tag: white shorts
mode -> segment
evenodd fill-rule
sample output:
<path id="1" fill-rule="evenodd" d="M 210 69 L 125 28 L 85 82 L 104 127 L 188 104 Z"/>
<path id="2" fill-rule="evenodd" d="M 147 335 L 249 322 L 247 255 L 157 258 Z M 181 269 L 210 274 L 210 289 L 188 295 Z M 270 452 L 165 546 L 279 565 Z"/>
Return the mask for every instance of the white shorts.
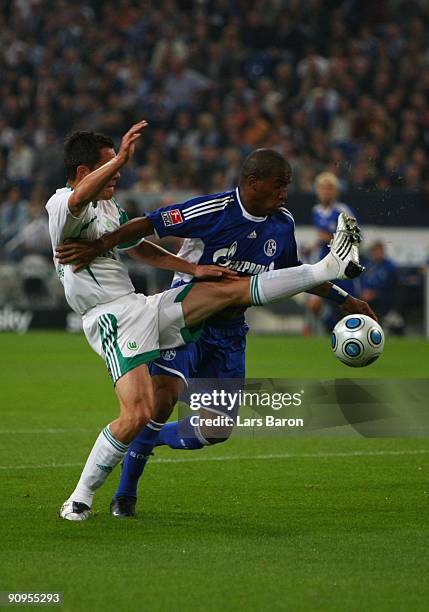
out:
<path id="1" fill-rule="evenodd" d="M 160 350 L 177 347 L 189 342 L 196 341 L 201 333 L 200 328 L 189 329 L 185 325 L 181 303 L 193 286 L 189 284 L 150 296 L 132 293 L 107 303 L 98 305 L 83 315 L 83 330 L 90 345 L 105 361 L 114 385 L 121 376 L 142 364 L 148 363 L 159 357 Z"/>

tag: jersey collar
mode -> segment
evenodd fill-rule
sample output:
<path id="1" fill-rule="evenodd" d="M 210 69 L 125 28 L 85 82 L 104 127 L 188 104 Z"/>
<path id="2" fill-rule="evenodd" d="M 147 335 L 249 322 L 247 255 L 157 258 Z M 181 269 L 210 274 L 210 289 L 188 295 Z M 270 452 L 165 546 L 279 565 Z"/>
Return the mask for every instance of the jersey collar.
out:
<path id="1" fill-rule="evenodd" d="M 239 192 L 239 188 L 237 187 L 235 191 L 237 200 L 241 209 L 243 217 L 251 221 L 260 222 L 264 222 L 267 218 L 267 216 L 262 217 L 251 215 L 244 207 L 241 201 Z"/>

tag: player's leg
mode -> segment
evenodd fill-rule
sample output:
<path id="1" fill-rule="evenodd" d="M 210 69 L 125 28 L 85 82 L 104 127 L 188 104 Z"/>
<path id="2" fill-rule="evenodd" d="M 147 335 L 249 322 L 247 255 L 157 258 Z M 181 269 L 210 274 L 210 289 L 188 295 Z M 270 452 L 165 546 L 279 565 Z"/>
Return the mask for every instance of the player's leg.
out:
<path id="1" fill-rule="evenodd" d="M 198 344 L 201 349 L 201 357 L 196 374 L 197 378 L 190 382 L 189 393 L 204 392 L 210 392 L 215 388 L 221 388 L 227 392 L 233 393 L 241 390 L 245 377 L 245 354 L 247 325 L 239 323 L 233 327 L 229 326 L 226 328 L 215 325 L 206 326 Z M 214 406 L 201 409 L 176 422 L 169 422 L 161 429 L 158 444 L 166 444 L 171 448 L 183 450 L 193 450 L 226 441 L 231 435 L 239 406 L 228 407 Z M 216 417 L 221 417 L 219 424 L 212 424 Z"/>
<path id="2" fill-rule="evenodd" d="M 154 409 L 152 417 L 143 429 L 139 432 L 130 445 L 123 462 L 120 481 L 110 505 L 110 513 L 116 518 L 125 518 L 135 516 L 135 507 L 137 499 L 138 484 L 154 448 L 158 443 L 160 432 L 171 414 L 179 396 L 185 385 L 184 381 L 178 376 L 152 376 L 152 382 L 154 394 Z"/>
<path id="3" fill-rule="evenodd" d="M 120 407 L 119 417 L 105 427 L 99 435 L 88 458 L 76 487 L 61 509 L 60 517 L 70 520 L 83 520 L 88 518 L 95 492 L 105 481 L 114 468 L 124 457 L 130 443 L 150 419 L 153 408 L 153 393 L 151 379 L 146 365 L 140 365 L 122 376 L 117 382 L 115 389 Z"/>
<path id="4" fill-rule="evenodd" d="M 144 472 L 145 467 L 155 446 L 166 445 L 173 449 L 188 450 L 200 449 L 204 446 L 218 443 L 227 440 L 232 430 L 232 425 L 213 426 L 206 424 L 218 415 L 235 418 L 235 413 L 212 410 L 202 410 L 178 421 L 166 423 L 189 378 L 217 379 L 223 378 L 244 380 L 245 373 L 244 360 L 246 327 L 240 324 L 234 336 L 228 335 L 223 337 L 222 330 L 205 328 L 202 336 L 198 341 L 179 348 L 160 352 L 161 356 L 150 367 L 154 392 L 154 412 L 152 418 L 132 442 L 123 463 L 120 482 L 110 505 L 111 514 L 116 518 L 127 518 L 135 516 L 138 483 Z M 201 425 L 192 422 L 201 418 Z"/>
<path id="5" fill-rule="evenodd" d="M 102 430 L 89 456 L 77 486 L 60 511 L 60 516 L 69 520 L 83 520 L 88 517 L 95 491 L 101 486 L 116 465 L 123 459 L 129 444 L 149 420 L 153 409 L 153 393 L 150 375 L 146 364 L 159 355 L 158 344 L 158 311 L 149 304 L 146 297 L 132 294 L 106 305 L 101 305 L 91 310 L 83 319 L 84 332 L 91 347 L 104 358 L 114 385 L 120 408 L 119 417 Z"/>
<path id="6" fill-rule="evenodd" d="M 278 301 L 317 286 L 324 282 L 341 278 L 352 278 L 359 275 L 363 269 L 359 262 L 358 244 L 360 240 L 360 233 L 355 221 L 342 213 L 338 220 L 337 230 L 332 241 L 330 252 L 325 258 L 315 264 L 305 264 L 292 268 L 270 271 L 252 277 L 226 282 L 205 282 L 195 284 L 193 291 L 183 297 L 182 301 L 183 311 L 186 327 L 191 329 L 217 312 L 228 306 L 239 306 L 262 305 Z"/>
<path id="7" fill-rule="evenodd" d="M 195 370 L 199 352 L 196 343 L 191 343 L 175 349 L 164 350 L 149 367 L 154 391 L 154 410 L 152 418 L 132 442 L 123 463 L 120 482 L 111 502 L 110 509 L 112 515 L 117 518 L 124 518 L 134 516 L 137 497 L 138 482 L 142 475 L 154 447 L 158 442 L 163 426 L 170 416 L 179 397 L 186 385 L 189 377 L 195 376 Z"/>
<path id="8" fill-rule="evenodd" d="M 319 285 L 324 282 L 348 274 L 359 274 L 362 270 L 358 263 L 357 243 L 360 238 L 358 230 L 348 229 L 353 224 L 346 225 L 347 218 L 343 213 L 339 218 L 338 227 L 343 229 L 337 230 L 332 242 L 330 253 L 323 260 L 312 265 L 305 264 L 292 268 L 276 270 L 232 281 L 204 282 L 185 285 L 147 298 L 158 311 L 158 322 L 160 349 L 181 346 L 184 342 L 195 342 L 201 334 L 201 324 L 216 313 L 230 306 L 240 306 L 261 305 L 273 302 Z"/>

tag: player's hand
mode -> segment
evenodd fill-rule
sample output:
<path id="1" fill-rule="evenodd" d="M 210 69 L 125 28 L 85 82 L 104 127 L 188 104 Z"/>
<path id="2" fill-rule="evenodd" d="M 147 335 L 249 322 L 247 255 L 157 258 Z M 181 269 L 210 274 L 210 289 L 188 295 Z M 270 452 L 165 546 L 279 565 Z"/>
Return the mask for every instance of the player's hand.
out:
<path id="1" fill-rule="evenodd" d="M 66 265 L 75 264 L 74 272 L 78 272 L 88 266 L 96 257 L 100 255 L 100 240 L 83 240 L 66 242 L 65 244 L 56 246 L 55 255 L 60 264 Z"/>
<path id="2" fill-rule="evenodd" d="M 138 123 L 134 124 L 127 133 L 123 136 L 119 150 L 116 157 L 120 161 L 122 165 L 126 164 L 132 157 L 134 153 L 135 149 L 135 143 L 141 136 L 143 129 L 148 126 L 147 120 L 143 120 Z"/>
<path id="3" fill-rule="evenodd" d="M 344 315 L 355 314 L 359 314 L 366 315 L 372 318 L 378 322 L 378 318 L 377 316 L 368 304 L 364 301 L 349 295 L 344 302 L 340 307 Z"/>
<path id="4" fill-rule="evenodd" d="M 195 270 L 193 274 L 195 278 L 210 280 L 216 279 L 231 280 L 235 280 L 239 279 L 238 273 L 230 269 L 214 265 L 196 265 Z"/>
<path id="5" fill-rule="evenodd" d="M 376 292 L 374 290 L 367 288 L 369 289 L 364 289 L 361 294 L 361 298 L 365 301 L 369 301 L 374 300 L 377 296 Z"/>

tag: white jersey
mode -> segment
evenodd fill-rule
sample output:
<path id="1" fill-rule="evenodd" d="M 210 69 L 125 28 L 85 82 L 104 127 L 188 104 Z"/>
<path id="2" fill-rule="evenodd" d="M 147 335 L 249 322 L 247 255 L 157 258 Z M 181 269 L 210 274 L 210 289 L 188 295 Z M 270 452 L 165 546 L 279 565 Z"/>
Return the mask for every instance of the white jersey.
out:
<path id="1" fill-rule="evenodd" d="M 135 291 L 126 266 L 120 261 L 118 250 L 126 250 L 137 246 L 142 240 L 121 245 L 101 257 L 97 257 L 90 265 L 78 273 L 74 273 L 72 265 L 61 265 L 54 256 L 54 264 L 59 278 L 64 287 L 67 302 L 73 310 L 82 315 L 95 306 L 112 301 Z M 68 187 L 57 190 L 47 203 L 46 207 L 49 217 L 49 230 L 53 251 L 67 239 L 97 239 L 107 232 L 113 231 L 129 219 L 126 212 L 118 206 L 115 199 L 92 202 L 85 207 L 79 217 L 74 217 L 69 210 L 68 201 L 73 189 Z"/>

